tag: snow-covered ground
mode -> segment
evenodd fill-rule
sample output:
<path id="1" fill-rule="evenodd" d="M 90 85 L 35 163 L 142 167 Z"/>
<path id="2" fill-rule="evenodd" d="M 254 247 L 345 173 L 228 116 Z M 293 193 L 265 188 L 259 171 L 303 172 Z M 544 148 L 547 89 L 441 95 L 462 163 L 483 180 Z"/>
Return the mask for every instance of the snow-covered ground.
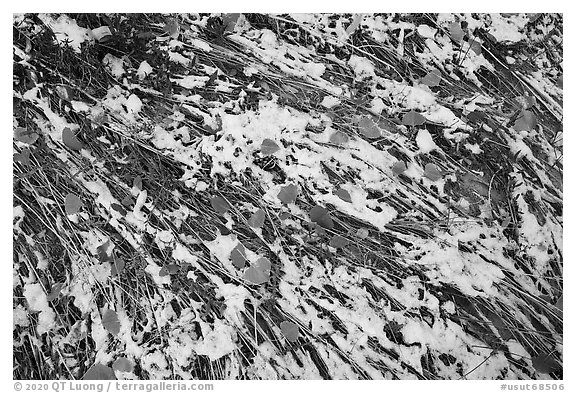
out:
<path id="1" fill-rule="evenodd" d="M 14 56 L 14 378 L 223 379 L 542 379 L 562 377 L 562 16 L 547 14 L 487 14 L 105 15 L 15 15 Z M 28 364 L 32 345 L 39 360 Z"/>

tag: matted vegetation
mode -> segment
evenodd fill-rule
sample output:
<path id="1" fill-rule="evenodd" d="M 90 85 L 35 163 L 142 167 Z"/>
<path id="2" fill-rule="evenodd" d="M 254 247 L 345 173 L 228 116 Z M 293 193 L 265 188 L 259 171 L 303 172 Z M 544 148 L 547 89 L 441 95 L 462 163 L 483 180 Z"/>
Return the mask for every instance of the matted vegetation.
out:
<path id="1" fill-rule="evenodd" d="M 365 15 L 155 14 L 14 15 L 14 178 L 14 379 L 124 378 L 129 379 L 562 379 L 562 16 L 549 14 L 484 15 L 388 14 Z"/>

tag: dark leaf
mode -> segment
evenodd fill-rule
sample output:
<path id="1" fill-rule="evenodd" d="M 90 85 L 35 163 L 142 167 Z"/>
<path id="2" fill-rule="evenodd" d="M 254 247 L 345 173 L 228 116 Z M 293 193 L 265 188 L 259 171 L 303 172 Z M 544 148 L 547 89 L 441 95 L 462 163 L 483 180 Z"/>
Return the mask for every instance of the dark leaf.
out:
<path id="1" fill-rule="evenodd" d="M 436 70 L 433 70 L 423 77 L 420 82 L 430 87 L 434 87 L 440 85 L 441 79 L 441 75 L 440 71 Z"/>
<path id="2" fill-rule="evenodd" d="M 260 151 L 261 151 L 263 155 L 271 155 L 278 151 L 280 148 L 273 140 L 269 139 L 264 139 L 261 146 Z"/>
<path id="3" fill-rule="evenodd" d="M 393 122 L 385 118 L 383 118 L 379 120 L 378 125 L 381 129 L 384 129 L 392 133 L 398 133 L 399 131 L 398 126 Z"/>
<path id="4" fill-rule="evenodd" d="M 280 200 L 283 204 L 287 205 L 296 201 L 298 191 L 298 187 L 293 184 L 289 184 L 283 187 L 282 187 L 278 195 L 277 195 Z"/>
<path id="5" fill-rule="evenodd" d="M 392 171 L 395 175 L 399 175 L 401 174 L 407 170 L 407 164 L 403 161 L 398 161 L 392 165 Z"/>
<path id="6" fill-rule="evenodd" d="M 332 247 L 337 248 L 337 249 L 346 247 L 349 243 L 349 241 L 345 238 L 344 237 L 339 235 L 334 235 L 330 241 L 329 245 Z"/>
<path id="7" fill-rule="evenodd" d="M 335 195 L 336 195 L 341 199 L 346 202 L 352 203 L 351 197 L 348 191 L 344 190 L 346 189 L 339 188 L 336 192 Z"/>
<path id="8" fill-rule="evenodd" d="M 159 272 L 159 276 L 162 277 L 169 275 L 172 275 L 178 273 L 180 266 L 177 264 L 170 264 L 163 266 Z"/>
<path id="9" fill-rule="evenodd" d="M 248 281 L 256 285 L 260 285 L 269 281 L 270 277 L 270 273 L 271 265 L 270 261 L 266 258 L 262 257 L 252 264 L 252 266 L 248 268 L 244 274 L 244 278 Z"/>
<path id="10" fill-rule="evenodd" d="M 114 362 L 112 366 L 112 367 L 114 371 L 125 372 L 132 372 L 134 365 L 128 358 L 124 357 L 118 357 Z"/>
<path id="11" fill-rule="evenodd" d="M 479 122 L 484 120 L 486 116 L 485 112 L 475 110 L 466 115 L 467 119 L 473 122 Z"/>
<path id="12" fill-rule="evenodd" d="M 240 243 L 232 250 L 230 257 L 234 266 L 238 269 L 242 269 L 245 267 L 246 261 L 246 255 L 244 246 Z"/>
<path id="13" fill-rule="evenodd" d="M 456 22 L 454 22 L 450 25 L 449 29 L 451 38 L 458 43 L 462 41 L 464 37 L 464 32 L 461 27 L 460 23 Z"/>
<path id="14" fill-rule="evenodd" d="M 18 127 L 14 129 L 14 137 L 16 140 L 30 145 L 35 143 L 39 137 L 39 135 L 32 131 L 27 130 L 27 129 L 22 127 Z"/>
<path id="15" fill-rule="evenodd" d="M 299 334 L 299 326 L 294 323 L 290 321 L 283 321 L 280 325 L 281 330 L 283 334 L 286 338 L 288 340 L 291 342 L 295 342 L 298 340 Z"/>
<path id="16" fill-rule="evenodd" d="M 362 116 L 358 123 L 358 128 L 360 133 L 365 137 L 369 139 L 375 139 L 381 137 L 381 132 L 379 128 L 374 121 L 370 118 L 366 116 Z"/>
<path id="17" fill-rule="evenodd" d="M 62 132 L 62 140 L 65 146 L 72 150 L 77 151 L 82 150 L 83 146 L 79 139 L 75 136 L 74 132 L 69 128 L 65 127 Z"/>
<path id="18" fill-rule="evenodd" d="M 128 213 L 127 212 L 120 204 L 115 203 L 111 203 L 110 207 L 114 210 L 121 214 L 123 216 L 124 216 Z"/>
<path id="19" fill-rule="evenodd" d="M 142 191 L 143 189 L 142 177 L 138 176 L 133 180 L 133 187 L 135 187 L 138 191 Z"/>
<path id="20" fill-rule="evenodd" d="M 115 256 L 111 262 L 111 277 L 115 277 L 121 274 L 124 269 L 125 265 L 125 261 L 121 258 L 117 258 Z"/>
<path id="21" fill-rule="evenodd" d="M 114 310 L 106 309 L 102 317 L 102 323 L 104 328 L 109 332 L 115 336 L 120 332 L 120 322 L 118 318 L 117 314 Z"/>
<path id="22" fill-rule="evenodd" d="M 230 207 L 227 201 L 223 198 L 219 196 L 215 196 L 210 199 L 210 202 L 212 207 L 218 214 L 223 215 L 230 209 Z"/>
<path id="23" fill-rule="evenodd" d="M 532 358 L 532 364 L 535 369 L 540 373 L 549 374 L 561 369 L 563 367 L 553 358 L 547 354 L 541 354 Z"/>
<path id="24" fill-rule="evenodd" d="M 97 256 L 98 254 L 99 261 L 104 262 L 110 261 L 112 259 L 111 250 L 111 242 L 108 240 L 96 248 Z"/>
<path id="25" fill-rule="evenodd" d="M 434 182 L 442 178 L 442 174 L 441 173 L 438 169 L 436 165 L 432 163 L 428 163 L 425 167 L 425 171 L 424 173 L 427 178 Z"/>
<path id="26" fill-rule="evenodd" d="M 557 87 L 561 88 L 562 90 L 563 88 L 563 74 L 559 76 L 556 82 Z"/>
<path id="27" fill-rule="evenodd" d="M 258 209 L 257 211 L 253 213 L 248 221 L 249 226 L 253 228 L 258 228 L 262 227 L 265 221 L 265 213 L 262 209 Z"/>
<path id="28" fill-rule="evenodd" d="M 333 144 L 340 146 L 348 142 L 350 140 L 349 139 L 348 135 L 340 131 L 335 131 L 330 137 L 330 142 Z"/>
<path id="29" fill-rule="evenodd" d="M 471 50 L 477 55 L 481 55 L 482 53 L 482 46 L 479 41 L 474 40 L 470 40 L 469 42 Z"/>
<path id="30" fill-rule="evenodd" d="M 65 211 L 67 215 L 71 215 L 75 214 L 79 211 L 83 204 L 79 197 L 71 193 L 68 193 L 65 199 Z"/>
<path id="31" fill-rule="evenodd" d="M 331 217 L 326 209 L 316 204 L 310 211 L 310 217 L 311 221 L 316 223 L 322 227 L 326 229 L 332 229 L 334 225 Z"/>
<path id="32" fill-rule="evenodd" d="M 114 372 L 110 367 L 97 363 L 92 365 L 88 371 L 86 372 L 82 378 L 84 380 L 116 380 Z"/>
<path id="33" fill-rule="evenodd" d="M 531 111 L 527 110 L 522 110 L 520 115 L 514 124 L 514 129 L 519 132 L 524 130 L 527 131 L 531 131 L 537 127 L 537 122 L 536 117 Z"/>
<path id="34" fill-rule="evenodd" d="M 403 115 L 402 122 L 404 125 L 411 126 L 418 126 L 423 124 L 426 122 L 426 118 L 413 110 Z"/>
<path id="35" fill-rule="evenodd" d="M 226 14 L 222 14 L 222 23 L 225 28 L 226 33 L 227 32 L 233 32 L 238 21 L 241 15 L 240 13 L 230 13 Z"/>
<path id="36" fill-rule="evenodd" d="M 19 162 L 24 165 L 29 165 L 30 163 L 30 150 L 26 148 L 22 149 L 21 153 L 15 153 L 13 156 L 14 161 Z"/>

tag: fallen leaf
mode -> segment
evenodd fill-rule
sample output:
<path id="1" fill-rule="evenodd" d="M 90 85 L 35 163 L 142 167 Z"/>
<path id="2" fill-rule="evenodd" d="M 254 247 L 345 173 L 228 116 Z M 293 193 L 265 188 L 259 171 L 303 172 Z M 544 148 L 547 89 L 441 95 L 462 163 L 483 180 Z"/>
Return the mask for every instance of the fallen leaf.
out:
<path id="1" fill-rule="evenodd" d="M 531 111 L 527 110 L 522 110 L 518 118 L 514 124 L 514 129 L 519 132 L 524 130 L 525 131 L 531 131 L 537 127 L 537 120 L 535 115 Z"/>
<path id="2" fill-rule="evenodd" d="M 53 285 L 51 289 L 50 294 L 47 295 L 47 301 L 50 302 L 56 299 L 60 295 L 61 291 L 64 286 L 64 283 L 57 283 Z"/>
<path id="3" fill-rule="evenodd" d="M 336 197 L 337 196 L 344 201 L 347 202 L 351 203 L 352 202 L 351 197 L 348 191 L 344 190 L 346 189 L 339 188 L 335 193 Z"/>
<path id="4" fill-rule="evenodd" d="M 244 246 L 240 243 L 238 243 L 238 245 L 233 249 L 231 253 L 230 258 L 232 260 L 232 264 L 238 269 L 242 269 L 245 267 L 246 261 L 246 255 Z"/>
<path id="5" fill-rule="evenodd" d="M 349 139 L 348 135 L 340 131 L 335 131 L 330 137 L 330 142 L 336 145 L 340 146 L 348 142 L 350 140 Z"/>
<path id="6" fill-rule="evenodd" d="M 122 216 L 126 216 L 127 212 L 120 204 L 115 203 L 111 203 L 110 207 L 114 210 L 121 214 Z"/>
<path id="7" fill-rule="evenodd" d="M 346 247 L 349 243 L 347 239 L 340 235 L 334 235 L 330 241 L 329 245 L 332 247 L 337 248 L 337 249 Z"/>
<path id="8" fill-rule="evenodd" d="M 212 207 L 218 214 L 223 215 L 230 209 L 230 206 L 227 201 L 223 198 L 219 196 L 215 196 L 210 199 L 210 202 Z"/>
<path id="9" fill-rule="evenodd" d="M 287 205 L 296 201 L 298 191 L 298 187 L 293 184 L 289 184 L 283 187 L 282 187 L 278 195 L 277 196 L 283 204 Z"/>
<path id="10" fill-rule="evenodd" d="M 123 271 L 125 266 L 125 262 L 122 258 L 118 258 L 114 257 L 112 261 L 110 261 L 111 265 L 111 276 L 114 277 L 120 275 L 122 271 Z"/>
<path id="11" fill-rule="evenodd" d="M 71 129 L 67 127 L 65 127 L 62 132 L 62 140 L 65 146 L 72 150 L 77 151 L 81 150 L 83 147 L 82 143 L 80 141 L 75 135 Z"/>
<path id="12" fill-rule="evenodd" d="M 356 233 L 356 236 L 361 239 L 364 239 L 368 237 L 369 235 L 369 230 L 365 228 L 359 228 Z"/>
<path id="13" fill-rule="evenodd" d="M 418 126 L 423 124 L 426 122 L 426 118 L 420 114 L 412 110 L 403 115 L 402 122 L 403 124 L 409 126 Z"/>
<path id="14" fill-rule="evenodd" d="M 298 340 L 299 334 L 299 326 L 294 323 L 290 321 L 284 321 L 280 323 L 280 327 L 283 334 L 286 338 L 288 340 L 291 342 L 295 342 Z"/>
<path id="15" fill-rule="evenodd" d="M 258 209 L 257 211 L 253 213 L 248 221 L 248 225 L 253 228 L 258 228 L 262 227 L 265 221 L 265 213 L 262 209 Z"/>
<path id="16" fill-rule="evenodd" d="M 128 358 L 124 357 L 118 357 L 114 362 L 112 366 L 113 371 L 126 372 L 132 372 L 134 367 L 134 364 Z"/>
<path id="17" fill-rule="evenodd" d="M 469 40 L 468 42 L 470 46 L 470 49 L 477 55 L 481 55 L 482 53 L 482 46 L 479 41 L 473 40 Z"/>
<path id="18" fill-rule="evenodd" d="M 240 13 L 228 13 L 222 15 L 222 24 L 225 28 L 226 33 L 227 32 L 233 32 L 239 19 L 241 15 Z"/>
<path id="19" fill-rule="evenodd" d="M 434 182 L 442 178 L 442 174 L 441 173 L 438 169 L 436 165 L 432 163 L 428 163 L 425 167 L 425 171 L 424 173 L 427 178 Z"/>
<path id="20" fill-rule="evenodd" d="M 322 227 L 326 229 L 332 229 L 334 225 L 331 217 L 326 209 L 318 205 L 316 205 L 311 209 L 309 213 L 311 221 L 316 223 Z"/>
<path id="21" fill-rule="evenodd" d="M 381 132 L 379 128 L 375 122 L 370 118 L 366 116 L 362 116 L 358 123 L 358 128 L 360 133 L 365 137 L 369 139 L 376 139 L 382 137 Z"/>
<path id="22" fill-rule="evenodd" d="M 248 268 L 244 274 L 244 278 L 248 281 L 254 284 L 259 285 L 263 284 L 269 281 L 270 277 L 270 272 L 271 264 L 267 258 L 261 258 L 254 263 Z"/>
<path id="23" fill-rule="evenodd" d="M 465 34 L 459 22 L 454 22 L 450 24 L 449 29 L 451 38 L 455 41 L 459 43 L 463 40 Z"/>
<path id="24" fill-rule="evenodd" d="M 26 148 L 24 148 L 20 153 L 16 153 L 12 156 L 15 162 L 19 162 L 24 165 L 29 165 L 30 163 L 30 150 Z"/>
<path id="25" fill-rule="evenodd" d="M 94 363 L 90 368 L 84 375 L 82 378 L 84 380 L 116 380 L 114 372 L 110 367 L 98 363 Z"/>
<path id="26" fill-rule="evenodd" d="M 421 83 L 426 85 L 430 87 L 435 87 L 440 85 L 441 79 L 441 75 L 440 71 L 436 70 L 434 70 L 430 72 L 420 80 Z"/>
<path id="27" fill-rule="evenodd" d="M 486 116 L 487 115 L 483 112 L 478 110 L 475 110 L 466 115 L 467 119 L 473 122 L 479 122 L 484 120 Z"/>
<path id="28" fill-rule="evenodd" d="M 269 139 L 264 139 L 261 145 L 260 150 L 264 155 L 271 155 L 280 150 L 280 147 L 273 140 Z"/>
<path id="29" fill-rule="evenodd" d="M 407 168 L 407 164 L 403 161 L 397 161 L 397 162 L 393 164 L 392 168 L 391 168 L 393 173 L 396 175 L 399 175 L 406 171 L 408 167 Z"/>
<path id="30" fill-rule="evenodd" d="M 39 136 L 36 132 L 30 131 L 25 128 L 21 127 L 18 127 L 14 129 L 14 137 L 17 141 L 31 145 L 35 143 L 39 137 Z"/>
<path id="31" fill-rule="evenodd" d="M 83 204 L 79 197 L 71 193 L 68 193 L 65 199 L 65 211 L 67 215 L 71 215 L 75 214 L 79 211 Z"/>
<path id="32" fill-rule="evenodd" d="M 105 329 L 109 332 L 115 336 L 120 332 L 120 322 L 116 312 L 110 309 L 104 311 L 102 318 L 102 324 Z"/>
<path id="33" fill-rule="evenodd" d="M 169 264 L 162 267 L 159 272 L 159 276 L 162 277 L 169 275 L 172 275 L 178 273 L 180 266 L 177 264 Z"/>
<path id="34" fill-rule="evenodd" d="M 541 354 L 535 357 L 532 357 L 532 364 L 534 368 L 540 373 L 549 374 L 558 370 L 562 370 L 562 366 L 554 359 L 550 355 L 546 354 Z"/>

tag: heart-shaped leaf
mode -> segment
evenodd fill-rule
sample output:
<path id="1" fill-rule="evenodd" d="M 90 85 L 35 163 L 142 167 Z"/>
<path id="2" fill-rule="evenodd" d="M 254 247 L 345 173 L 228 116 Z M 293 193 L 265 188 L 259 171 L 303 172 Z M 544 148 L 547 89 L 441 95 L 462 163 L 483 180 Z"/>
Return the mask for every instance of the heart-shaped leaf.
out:
<path id="1" fill-rule="evenodd" d="M 30 163 L 30 150 L 27 148 L 23 148 L 25 149 L 22 149 L 21 153 L 16 153 L 12 156 L 15 162 L 19 162 L 24 165 L 29 165 Z"/>
<path id="2" fill-rule="evenodd" d="M 381 132 L 379 128 L 375 122 L 370 118 L 366 116 L 362 116 L 358 123 L 358 128 L 360 133 L 365 137 L 369 139 L 376 139 L 382 137 Z"/>
<path id="3" fill-rule="evenodd" d="M 238 269 L 242 269 L 245 267 L 246 261 L 246 256 L 245 249 L 242 243 L 238 243 L 238 244 L 232 251 L 230 257 L 234 266 Z"/>
<path id="4" fill-rule="evenodd" d="M 434 182 L 442 178 L 442 174 L 441 173 L 438 169 L 436 165 L 432 163 L 427 163 L 429 164 L 426 164 L 424 173 L 427 178 Z"/>
<path id="5" fill-rule="evenodd" d="M 223 215 L 230 209 L 230 206 L 227 201 L 223 198 L 219 196 L 215 196 L 210 199 L 210 202 L 212 207 L 218 214 Z"/>
<path id="6" fill-rule="evenodd" d="M 116 312 L 110 309 L 108 309 L 103 312 L 102 321 L 103 327 L 109 332 L 115 336 L 120 332 L 120 322 Z"/>
<path id="7" fill-rule="evenodd" d="M 81 150 L 83 147 L 83 145 L 70 128 L 66 127 L 65 127 L 62 132 L 62 140 L 65 146 L 72 150 L 77 151 Z"/>
<path id="8" fill-rule="evenodd" d="M 459 22 L 452 22 L 449 27 L 450 37 L 455 41 L 459 43 L 463 40 L 465 34 Z"/>
<path id="9" fill-rule="evenodd" d="M 281 330 L 283 335 L 291 342 L 295 342 L 298 340 L 299 334 L 299 326 L 294 323 L 290 321 L 283 321 L 280 325 Z"/>
<path id="10" fill-rule="evenodd" d="M 84 380 L 116 380 L 114 372 L 110 367 L 98 363 L 94 363 L 90 368 L 84 375 L 82 378 Z"/>
<path id="11" fill-rule="evenodd" d="M 258 228 L 262 227 L 265 221 L 265 213 L 262 209 L 258 209 L 257 211 L 253 213 L 248 221 L 248 225 L 253 228 Z"/>
<path id="12" fill-rule="evenodd" d="M 270 272 L 271 264 L 267 258 L 261 258 L 247 269 L 244 274 L 244 279 L 256 285 L 260 285 L 265 283 L 269 281 L 270 277 Z"/>
<path id="13" fill-rule="evenodd" d="M 337 248 L 337 249 L 346 247 L 349 243 L 347 239 L 340 235 L 334 235 L 330 241 L 329 245 L 332 247 Z"/>
<path id="14" fill-rule="evenodd" d="M 112 366 L 112 367 L 114 371 L 125 372 L 132 372 L 134 368 L 134 364 L 128 358 L 124 357 L 118 357 L 114 362 Z"/>
<path id="15" fill-rule="evenodd" d="M 264 139 L 261 145 L 260 150 L 263 155 L 271 155 L 280 150 L 280 147 L 273 140 L 269 139 Z"/>
<path id="16" fill-rule="evenodd" d="M 337 196 L 344 201 L 347 202 L 351 203 L 352 202 L 351 197 L 348 191 L 344 190 L 346 189 L 339 188 L 335 193 L 336 197 Z"/>
<path id="17" fill-rule="evenodd" d="M 537 120 L 535 115 L 531 111 L 527 110 L 522 110 L 520 115 L 514 124 L 514 129 L 519 132 L 524 130 L 527 131 L 531 131 L 537 127 Z"/>
<path id="18" fill-rule="evenodd" d="M 418 126 L 423 124 L 426 122 L 426 118 L 420 114 L 412 110 L 403 115 L 402 122 L 403 124 L 409 126 Z"/>
<path id="19" fill-rule="evenodd" d="M 226 14 L 222 14 L 222 26 L 224 26 L 226 32 L 233 32 L 238 21 L 241 15 L 240 13 L 230 13 Z"/>
<path id="20" fill-rule="evenodd" d="M 325 208 L 317 205 L 310 210 L 310 217 L 311 221 L 316 223 L 322 227 L 326 229 L 333 229 L 334 225 L 333 221 L 328 212 Z"/>
<path id="21" fill-rule="evenodd" d="M 18 127 L 14 129 L 14 138 L 18 141 L 31 145 L 35 143 L 39 137 L 39 136 L 36 132 L 30 131 L 25 128 L 21 127 Z"/>
<path id="22" fill-rule="evenodd" d="M 278 195 L 277 196 L 283 204 L 287 205 L 296 201 L 298 191 L 298 187 L 293 184 L 289 184 L 283 187 L 282 187 Z"/>
<path id="23" fill-rule="evenodd" d="M 343 145 L 349 141 L 349 139 L 348 135 L 340 131 L 335 131 L 330 137 L 330 141 L 331 143 L 339 146 Z"/>
<path id="24" fill-rule="evenodd" d="M 83 204 L 79 197 L 71 193 L 68 193 L 65 199 L 65 211 L 67 215 L 71 215 L 75 214 L 79 211 Z"/>
<path id="25" fill-rule="evenodd" d="M 441 81 L 441 75 L 440 71 L 436 70 L 433 70 L 423 77 L 420 82 L 430 87 L 440 86 L 439 85 Z"/>
<path id="26" fill-rule="evenodd" d="M 393 164 L 392 168 L 391 168 L 393 173 L 396 175 L 399 175 L 403 173 L 408 169 L 407 164 L 403 161 L 397 161 L 397 162 Z"/>

